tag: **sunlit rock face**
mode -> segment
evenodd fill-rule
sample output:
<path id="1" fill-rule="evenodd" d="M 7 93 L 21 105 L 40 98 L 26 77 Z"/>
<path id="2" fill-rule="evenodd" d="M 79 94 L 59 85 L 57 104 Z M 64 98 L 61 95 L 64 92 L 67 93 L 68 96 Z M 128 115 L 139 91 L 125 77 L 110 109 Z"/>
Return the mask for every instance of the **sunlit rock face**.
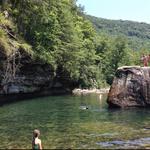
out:
<path id="1" fill-rule="evenodd" d="M 117 71 L 109 92 L 107 102 L 109 105 L 109 107 L 150 107 L 150 67 L 131 66 L 123 66 L 125 67 L 118 68 L 118 70 Z"/>

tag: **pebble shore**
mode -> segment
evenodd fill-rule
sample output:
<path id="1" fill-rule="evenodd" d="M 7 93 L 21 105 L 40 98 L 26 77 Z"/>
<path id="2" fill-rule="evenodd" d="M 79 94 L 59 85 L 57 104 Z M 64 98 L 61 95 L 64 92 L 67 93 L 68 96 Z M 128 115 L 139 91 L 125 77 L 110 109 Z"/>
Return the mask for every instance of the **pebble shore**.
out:
<path id="1" fill-rule="evenodd" d="M 75 89 L 71 92 L 73 92 L 73 94 L 78 95 L 83 95 L 81 94 L 85 95 L 83 94 L 89 94 L 93 93 L 100 94 L 108 93 L 110 88 L 104 88 L 102 89 Z"/>

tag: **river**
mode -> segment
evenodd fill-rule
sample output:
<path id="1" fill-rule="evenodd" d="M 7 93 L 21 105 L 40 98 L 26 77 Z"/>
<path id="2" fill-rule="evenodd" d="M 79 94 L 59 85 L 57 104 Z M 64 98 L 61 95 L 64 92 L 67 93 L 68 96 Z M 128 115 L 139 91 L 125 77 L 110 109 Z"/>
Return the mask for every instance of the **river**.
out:
<path id="1" fill-rule="evenodd" d="M 106 95 L 103 95 L 101 99 L 98 94 L 89 94 L 91 95 L 77 96 L 70 95 L 66 96 L 52 96 L 13 103 L 5 105 L 0 107 L 0 149 L 31 149 L 32 132 L 36 127 L 42 132 L 40 137 L 44 148 L 49 149 L 89 149 L 126 148 L 150 148 L 150 109 L 141 109 L 137 108 L 127 109 L 108 109 L 106 102 Z M 84 109 L 87 107 L 89 109 Z"/>

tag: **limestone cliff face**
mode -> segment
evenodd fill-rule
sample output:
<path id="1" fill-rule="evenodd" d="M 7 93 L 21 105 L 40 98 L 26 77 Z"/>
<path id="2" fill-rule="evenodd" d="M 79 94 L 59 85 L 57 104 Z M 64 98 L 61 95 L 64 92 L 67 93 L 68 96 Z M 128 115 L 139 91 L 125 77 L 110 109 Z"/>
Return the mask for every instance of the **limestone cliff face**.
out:
<path id="1" fill-rule="evenodd" d="M 150 107 L 150 67 L 131 66 L 125 66 L 117 69 L 116 75 L 114 79 L 108 95 L 107 103 L 108 103 L 110 107 Z"/>

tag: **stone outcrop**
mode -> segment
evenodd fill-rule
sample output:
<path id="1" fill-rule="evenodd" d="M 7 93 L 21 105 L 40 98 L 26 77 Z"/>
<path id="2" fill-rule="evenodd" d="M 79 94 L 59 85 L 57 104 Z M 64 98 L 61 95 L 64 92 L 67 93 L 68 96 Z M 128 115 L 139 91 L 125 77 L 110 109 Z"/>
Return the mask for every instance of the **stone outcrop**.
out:
<path id="1" fill-rule="evenodd" d="M 118 70 L 117 71 L 109 92 L 107 102 L 109 105 L 109 107 L 123 107 L 121 108 L 128 107 L 150 107 L 150 67 L 131 66 L 123 66 L 125 67 L 118 68 Z"/>
<path id="2" fill-rule="evenodd" d="M 12 21 L 5 18 L 3 18 L 3 24 L 1 21 L 0 25 L 0 29 L 5 33 L 3 36 L 0 36 L 0 104 L 13 101 L 14 100 L 18 100 L 35 97 L 38 96 L 42 96 L 58 94 L 63 94 L 70 93 L 74 87 L 74 83 L 70 83 L 72 82 L 66 74 L 61 70 L 63 70 L 59 65 L 54 71 L 54 67 L 47 63 L 42 59 L 33 52 L 35 52 L 30 45 L 20 38 L 16 32 L 14 32 L 18 30 L 14 30 L 13 22 Z"/>
<path id="3" fill-rule="evenodd" d="M 50 65 L 45 63 L 40 60 L 35 60 L 27 53 L 22 49 L 19 49 L 20 55 L 21 53 L 20 65 L 19 69 L 16 71 L 15 78 L 14 76 L 12 80 L 9 71 L 8 73 L 7 82 L 5 81 L 4 83 L 4 77 L 6 73 L 7 67 L 7 57 L 4 53 L 0 53 L 0 100 L 0 104 L 2 104 L 8 102 L 29 98 L 40 96 L 52 95 L 59 94 L 63 94 L 70 93 L 72 90 L 69 84 L 70 83 L 66 81 L 61 79 L 55 74 L 53 69 Z M 16 57 L 16 65 L 18 61 Z M 9 63 L 13 64 L 13 61 Z"/>

